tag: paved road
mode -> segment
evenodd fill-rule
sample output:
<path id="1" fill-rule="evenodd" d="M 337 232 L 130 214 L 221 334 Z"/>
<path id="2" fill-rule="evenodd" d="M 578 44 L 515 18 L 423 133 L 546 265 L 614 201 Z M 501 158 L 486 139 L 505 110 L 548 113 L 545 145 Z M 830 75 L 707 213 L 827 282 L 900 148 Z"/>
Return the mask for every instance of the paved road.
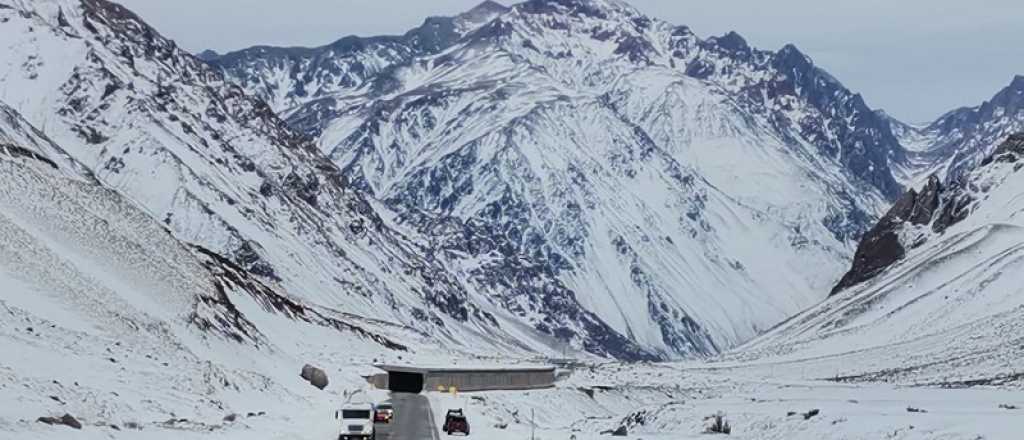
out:
<path id="1" fill-rule="evenodd" d="M 439 440 L 439 438 L 428 399 L 424 396 L 416 394 L 400 393 L 392 392 L 390 401 L 395 407 L 395 418 L 391 424 L 376 424 L 377 440 Z"/>

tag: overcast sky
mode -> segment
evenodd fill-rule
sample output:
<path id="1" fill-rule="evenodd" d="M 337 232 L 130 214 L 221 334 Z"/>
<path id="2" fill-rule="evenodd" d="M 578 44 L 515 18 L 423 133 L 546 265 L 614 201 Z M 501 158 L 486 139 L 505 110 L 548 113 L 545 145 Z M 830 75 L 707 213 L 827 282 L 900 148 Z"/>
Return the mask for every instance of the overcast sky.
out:
<path id="1" fill-rule="evenodd" d="M 651 16 L 691 27 L 702 38 L 735 29 L 756 47 L 775 50 L 792 42 L 852 90 L 862 93 L 870 106 L 885 109 L 898 118 L 911 122 L 930 121 L 944 112 L 960 106 L 979 104 L 1009 83 L 1014 74 L 1024 74 L 1024 0 L 632 0 L 632 4 Z M 325 44 L 349 34 L 371 35 L 404 33 L 430 15 L 450 15 L 472 8 L 479 0 L 119 0 L 182 46 L 193 51 L 211 48 L 222 52 L 258 44 L 315 46 Z"/>

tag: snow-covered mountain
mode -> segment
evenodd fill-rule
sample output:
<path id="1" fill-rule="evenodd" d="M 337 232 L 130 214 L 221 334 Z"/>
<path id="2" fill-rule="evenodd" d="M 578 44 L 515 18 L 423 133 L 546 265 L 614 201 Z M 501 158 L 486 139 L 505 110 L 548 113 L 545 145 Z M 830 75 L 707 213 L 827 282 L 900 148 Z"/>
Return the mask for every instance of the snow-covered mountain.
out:
<path id="1" fill-rule="evenodd" d="M 627 4 L 617 0 L 532 0 L 509 8 L 489 0 L 457 17 L 432 17 L 403 36 L 369 37 L 350 36 L 318 48 L 290 48 L 259 46 L 223 55 L 207 50 L 202 58 L 225 70 L 229 76 L 264 99 L 293 125 L 316 135 L 337 116 L 337 112 L 351 105 L 349 99 L 381 96 L 396 85 L 395 72 L 425 55 L 446 51 L 472 37 L 472 33 L 485 34 L 515 17 L 532 16 L 562 22 L 553 28 L 541 27 L 532 29 L 537 39 L 576 39 L 575 44 L 605 42 L 612 47 L 612 54 L 637 63 L 661 65 L 684 71 L 690 77 L 712 80 L 732 93 L 747 110 L 765 113 L 774 110 L 793 111 L 793 98 L 818 111 L 767 115 L 782 130 L 799 134 L 893 198 L 902 191 L 889 174 L 888 161 L 902 160 L 902 151 L 885 125 L 886 119 L 870 112 L 862 98 L 816 67 L 791 44 L 776 53 L 754 49 L 737 33 L 701 40 L 685 26 L 674 26 L 641 14 Z M 589 17 L 598 25 L 594 28 L 560 27 L 569 24 L 562 16 Z M 545 57 L 582 61 L 566 46 L 562 53 L 546 52 Z M 530 60 L 545 67 L 553 60 Z M 616 75 L 592 73 L 598 80 Z M 563 36 L 553 35 L 553 30 L 567 33 Z M 580 64 L 575 71 L 593 66 Z"/>
<path id="2" fill-rule="evenodd" d="M 349 38 L 315 49 L 259 47 L 205 59 L 254 94 L 264 97 L 293 126 L 312 136 L 355 186 L 400 214 L 395 220 L 432 240 L 451 264 L 481 275 L 528 260 L 536 273 L 556 278 L 586 307 L 622 335 L 667 355 L 711 354 L 743 341 L 821 299 L 840 276 L 858 238 L 902 191 L 893 174 L 893 163 L 905 161 L 904 152 L 887 121 L 791 45 L 774 52 L 753 49 L 736 33 L 701 40 L 688 29 L 648 17 L 623 2 L 610 0 L 532 0 L 506 8 L 489 2 L 460 17 L 432 19 L 403 37 Z M 507 307 L 538 296 L 534 288 L 501 298 Z M 417 37 L 428 29 L 448 29 L 425 47 Z M 550 307 L 544 298 L 539 313 Z"/>
<path id="3" fill-rule="evenodd" d="M 411 230 L 404 233 L 389 225 L 391 215 L 381 210 L 346 182 L 346 178 L 312 143 L 290 130 L 262 101 L 249 96 L 209 66 L 181 50 L 122 6 L 102 0 L 5 1 L 0 9 L 0 101 L 8 103 L 106 187 L 117 192 L 166 225 L 180 241 L 205 248 L 260 278 L 311 304 L 342 310 L 354 318 L 382 320 L 428 333 L 452 347 L 483 350 L 542 351 L 567 343 L 596 354 L 644 360 L 654 356 L 585 310 L 559 282 L 525 264 L 505 264 L 501 273 L 484 279 L 469 277 L 435 256 L 430 241 Z M 493 298 L 501 296 L 508 302 L 527 276 L 551 306 L 536 314 L 538 300 L 523 300 L 515 311 Z"/>
<path id="4" fill-rule="evenodd" d="M 922 191 L 909 190 L 869 233 L 859 247 L 854 265 L 830 299 L 792 318 L 739 350 L 735 358 L 810 363 L 842 380 L 877 381 L 962 386 L 1020 383 L 1019 361 L 1024 354 L 1020 341 L 1024 336 L 1024 292 L 1018 275 L 1024 268 L 1024 221 L 1021 217 L 1024 188 L 1024 134 L 1017 134 L 989 151 L 993 151 L 975 167 L 948 184 L 933 176 Z"/>
<path id="5" fill-rule="evenodd" d="M 920 187 L 930 175 L 934 174 L 944 181 L 955 180 L 959 175 L 972 169 L 993 152 L 994 148 L 1013 133 L 1024 131 L 1024 76 L 1016 75 L 1010 84 L 998 92 L 990 99 L 975 107 L 964 107 L 948 112 L 930 124 L 919 126 L 902 125 L 894 131 L 908 151 L 908 161 L 898 168 L 897 175 L 903 176 L 903 182 L 910 187 Z"/>
<path id="6" fill-rule="evenodd" d="M 928 127 L 908 126 L 872 108 L 790 45 L 774 53 L 751 48 L 737 33 L 703 39 L 614 0 L 533 0 L 508 7 L 489 2 L 456 17 L 436 17 L 401 37 L 347 38 L 318 49 L 259 47 L 232 54 L 188 55 L 127 9 L 105 0 L 0 0 L 0 211 L 0 402 L 0 431 L 21 438 L 53 438 L 56 429 L 36 417 L 75 414 L 87 438 L 118 437 L 141 429 L 158 438 L 330 437 L 338 428 L 327 412 L 345 399 L 384 400 L 386 392 L 367 388 L 367 364 L 503 361 L 562 352 L 639 360 L 711 355 L 745 342 L 716 363 L 590 365 L 548 390 L 430 398 L 434 411 L 463 404 L 488 436 L 511 439 L 539 426 L 519 416 L 536 410 L 543 435 L 598 437 L 609 428 L 637 434 L 686 436 L 700 431 L 701 416 L 728 408 L 741 436 L 818 438 L 838 433 L 877 439 L 915 422 L 917 437 L 997 437 L 1019 432 L 1012 392 L 954 393 L 810 383 L 809 378 L 922 385 L 1020 387 L 1024 300 L 1016 273 L 1023 266 L 1024 136 L 1019 134 L 1022 79 L 979 108 L 954 111 Z M 296 373 L 308 361 L 327 368 L 332 382 L 324 392 L 309 386 Z M 903 403 L 927 398 L 935 417 L 923 421 Z M 781 414 L 812 403 L 825 413 L 783 419 Z"/>
<path id="7" fill-rule="evenodd" d="M 258 47 L 224 55 L 208 52 L 199 59 L 185 53 L 125 8 L 103 0 L 18 0 L 4 8 L 0 98 L 57 145 L 72 168 L 120 194 L 166 226 L 182 242 L 205 249 L 304 302 L 429 333 L 452 347 L 550 352 L 566 344 L 596 354 L 632 359 L 713 354 L 742 342 L 824 298 L 849 265 L 858 239 L 898 196 L 921 151 L 899 143 L 920 131 L 876 111 L 791 45 L 774 52 L 753 49 L 736 33 L 702 40 L 686 28 L 647 17 L 623 2 L 608 0 L 533 0 L 507 7 L 489 1 L 457 17 L 435 17 L 402 36 L 343 39 L 318 49 Z M 1017 101 L 999 98 L 1001 116 Z"/>
<path id="8" fill-rule="evenodd" d="M 105 187 L 81 164 L 12 109 L 0 103 L 0 182 L 6 190 L 0 193 L 0 346 L 5 353 L 0 369 L 0 431 L 8 438 L 52 438 L 54 433 L 34 420 L 43 415 L 71 413 L 94 435 L 112 435 L 118 431 L 164 428 L 174 432 L 223 432 L 231 429 L 223 416 L 281 410 L 276 405 L 313 410 L 326 408 L 329 397 L 300 382 L 296 371 L 306 361 L 330 367 L 386 356 L 416 355 L 434 343 L 411 330 L 303 302 L 205 248 L 179 241 L 167 227 L 120 193 Z M 357 370 L 343 373 L 330 369 L 336 386 L 361 382 Z M 326 350 L 342 344 L 345 350 Z"/>
<path id="9" fill-rule="evenodd" d="M 209 51 L 200 54 L 200 58 L 224 68 L 227 73 L 247 90 L 266 101 L 277 113 L 291 121 L 292 125 L 314 132 L 331 117 L 327 112 L 373 78 L 395 66 L 405 64 L 419 56 L 437 53 L 496 16 L 507 11 L 506 7 L 494 2 L 488 1 L 456 17 L 430 17 L 419 27 L 399 36 L 369 37 L 347 36 L 325 46 L 314 48 L 287 48 L 258 46 L 224 55 Z"/>

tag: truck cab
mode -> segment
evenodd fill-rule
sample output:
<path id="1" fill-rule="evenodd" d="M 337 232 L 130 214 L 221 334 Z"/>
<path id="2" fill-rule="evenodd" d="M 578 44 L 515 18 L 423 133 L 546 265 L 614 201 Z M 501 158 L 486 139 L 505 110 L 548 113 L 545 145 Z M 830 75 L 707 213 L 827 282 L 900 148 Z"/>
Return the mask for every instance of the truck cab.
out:
<path id="1" fill-rule="evenodd" d="M 335 417 L 340 423 L 340 432 L 337 440 L 375 440 L 376 434 L 374 423 L 375 415 L 375 407 L 369 403 L 350 403 L 344 405 L 341 410 L 335 412 Z"/>

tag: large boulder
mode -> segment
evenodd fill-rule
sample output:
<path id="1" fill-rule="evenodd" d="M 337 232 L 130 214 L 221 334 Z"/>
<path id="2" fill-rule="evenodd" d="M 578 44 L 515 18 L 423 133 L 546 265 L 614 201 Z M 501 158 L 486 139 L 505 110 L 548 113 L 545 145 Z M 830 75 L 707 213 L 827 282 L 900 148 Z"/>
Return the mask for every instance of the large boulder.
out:
<path id="1" fill-rule="evenodd" d="M 309 364 L 303 366 L 300 376 L 314 386 L 322 390 L 326 388 L 329 383 L 328 377 L 325 371 Z"/>
<path id="2" fill-rule="evenodd" d="M 315 367 L 309 364 L 305 364 L 302 368 L 300 376 L 304 379 L 308 381 L 312 378 L 312 374 Z"/>
<path id="3" fill-rule="evenodd" d="M 310 383 L 314 386 L 322 390 L 328 386 L 329 382 L 328 378 L 326 374 L 323 370 L 319 369 L 314 369 Z"/>

